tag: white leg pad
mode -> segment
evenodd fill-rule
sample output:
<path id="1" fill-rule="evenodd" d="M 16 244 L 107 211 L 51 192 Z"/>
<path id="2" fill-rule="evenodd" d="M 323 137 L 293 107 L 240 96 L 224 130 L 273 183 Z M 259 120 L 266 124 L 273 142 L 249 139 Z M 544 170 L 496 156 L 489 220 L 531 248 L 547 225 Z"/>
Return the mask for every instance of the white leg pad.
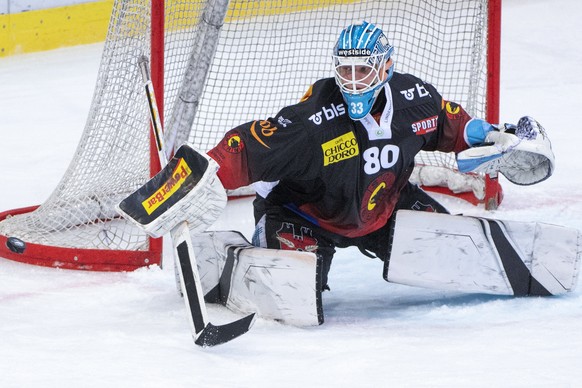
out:
<path id="1" fill-rule="evenodd" d="M 227 231 L 216 231 L 193 235 L 193 243 L 205 299 L 209 302 L 221 303 L 235 312 L 246 314 L 255 312 L 260 317 L 295 326 L 314 326 L 323 323 L 322 301 L 317 258 L 314 253 L 270 249 L 254 247 L 239 232 Z"/>
<path id="2" fill-rule="evenodd" d="M 443 290 L 523 296 L 530 295 L 557 295 L 575 290 L 577 283 L 582 253 L 582 235 L 575 229 L 535 222 L 502 221 L 476 217 L 457 216 L 424 212 L 398 211 L 391 237 L 391 255 L 384 268 L 384 278 L 390 282 Z"/>

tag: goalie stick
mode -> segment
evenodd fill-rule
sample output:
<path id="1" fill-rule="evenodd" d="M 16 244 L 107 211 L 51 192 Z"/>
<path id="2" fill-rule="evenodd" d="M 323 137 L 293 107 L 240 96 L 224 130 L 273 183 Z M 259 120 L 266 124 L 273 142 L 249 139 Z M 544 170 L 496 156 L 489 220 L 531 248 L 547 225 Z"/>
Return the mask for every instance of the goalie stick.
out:
<path id="1" fill-rule="evenodd" d="M 171 237 L 174 248 L 174 254 L 179 263 L 177 267 L 185 303 L 189 313 L 189 319 L 191 326 L 195 344 L 205 347 L 218 345 L 229 341 L 247 332 L 253 323 L 255 317 L 254 313 L 233 322 L 222 325 L 214 325 L 209 322 L 203 293 L 188 226 L 187 222 L 182 222 L 171 230 Z M 148 101 L 150 117 L 160 161 L 163 168 L 167 163 L 167 157 L 164 151 L 163 138 L 163 129 L 157 108 L 154 90 L 150 75 L 147 56 L 141 56 L 138 61 Z"/>

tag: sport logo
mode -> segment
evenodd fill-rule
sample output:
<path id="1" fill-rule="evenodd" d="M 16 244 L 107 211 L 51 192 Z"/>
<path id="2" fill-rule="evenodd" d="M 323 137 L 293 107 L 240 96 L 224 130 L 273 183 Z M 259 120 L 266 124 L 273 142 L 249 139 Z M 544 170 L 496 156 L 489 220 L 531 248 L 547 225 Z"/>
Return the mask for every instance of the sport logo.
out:
<path id="1" fill-rule="evenodd" d="M 177 165 L 170 178 L 166 181 L 164 185 L 157 190 L 154 194 L 141 203 L 147 213 L 150 215 L 165 202 L 183 185 L 187 177 L 191 175 L 191 170 L 183 158 L 180 158 Z"/>
<path id="2" fill-rule="evenodd" d="M 338 105 L 333 104 L 328 108 L 322 106 L 322 110 L 312 115 L 307 119 L 311 120 L 315 125 L 321 125 L 323 121 L 323 116 L 325 116 L 326 120 L 329 121 L 335 118 L 340 116 L 345 115 L 346 111 L 343 103 Z"/>
<path id="3" fill-rule="evenodd" d="M 324 167 L 359 155 L 359 149 L 358 144 L 353 132 L 350 132 L 322 144 L 322 148 L 324 156 Z"/>
<path id="4" fill-rule="evenodd" d="M 412 124 L 412 128 L 413 132 L 417 135 L 423 135 L 431 132 L 436 130 L 437 128 L 438 117 L 437 115 L 418 121 Z"/>

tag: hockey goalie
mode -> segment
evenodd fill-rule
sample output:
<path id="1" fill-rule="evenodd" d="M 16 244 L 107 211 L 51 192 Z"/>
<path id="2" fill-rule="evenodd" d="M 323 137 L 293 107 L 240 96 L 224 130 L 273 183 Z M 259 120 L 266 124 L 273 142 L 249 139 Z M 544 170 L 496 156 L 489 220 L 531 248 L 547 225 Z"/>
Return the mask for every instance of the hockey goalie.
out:
<path id="1" fill-rule="evenodd" d="M 551 177 L 555 160 L 547 132 L 535 119 L 525 116 L 515 124 L 494 125 L 470 115 L 458 104 L 445 100 L 433 86 L 412 75 L 395 72 L 395 51 L 380 28 L 365 21 L 343 29 L 332 52 L 334 77 L 317 80 L 298 103 L 281 109 L 274 117 L 245 123 L 228 131 L 220 142 L 205 155 L 187 144 L 182 145 L 165 169 L 138 191 L 139 199 L 127 200 L 120 205 L 120 212 L 153 236 L 161 236 L 178 224 L 186 221 L 193 232 L 195 255 L 206 301 L 223 303 L 232 310 L 296 325 L 317 325 L 323 323 L 322 292 L 329 289 L 328 274 L 336 248 L 355 246 L 365 255 L 384 261 L 383 277 L 389 282 L 436 289 L 521 296 L 559 295 L 575 289 L 580 265 L 582 235 L 575 229 L 535 222 L 520 222 L 454 215 L 409 180 L 418 151 L 456 152 L 461 171 L 498 172 L 517 185 L 532 185 Z M 225 203 L 224 189 L 234 189 L 252 184 L 257 192 L 254 202 L 255 233 L 250 243 L 238 232 L 207 231 Z M 156 198 L 152 193 L 167 183 L 169 196 Z"/>

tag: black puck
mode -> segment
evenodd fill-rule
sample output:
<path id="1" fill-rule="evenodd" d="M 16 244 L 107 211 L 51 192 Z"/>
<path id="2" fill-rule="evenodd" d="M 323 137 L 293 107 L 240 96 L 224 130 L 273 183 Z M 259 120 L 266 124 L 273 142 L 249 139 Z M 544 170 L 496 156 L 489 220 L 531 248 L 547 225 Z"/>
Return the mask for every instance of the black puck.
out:
<path id="1" fill-rule="evenodd" d="M 19 254 L 23 253 L 26 247 L 26 243 L 23 241 L 15 237 L 9 237 L 7 240 L 6 245 L 9 250 L 15 253 Z"/>

